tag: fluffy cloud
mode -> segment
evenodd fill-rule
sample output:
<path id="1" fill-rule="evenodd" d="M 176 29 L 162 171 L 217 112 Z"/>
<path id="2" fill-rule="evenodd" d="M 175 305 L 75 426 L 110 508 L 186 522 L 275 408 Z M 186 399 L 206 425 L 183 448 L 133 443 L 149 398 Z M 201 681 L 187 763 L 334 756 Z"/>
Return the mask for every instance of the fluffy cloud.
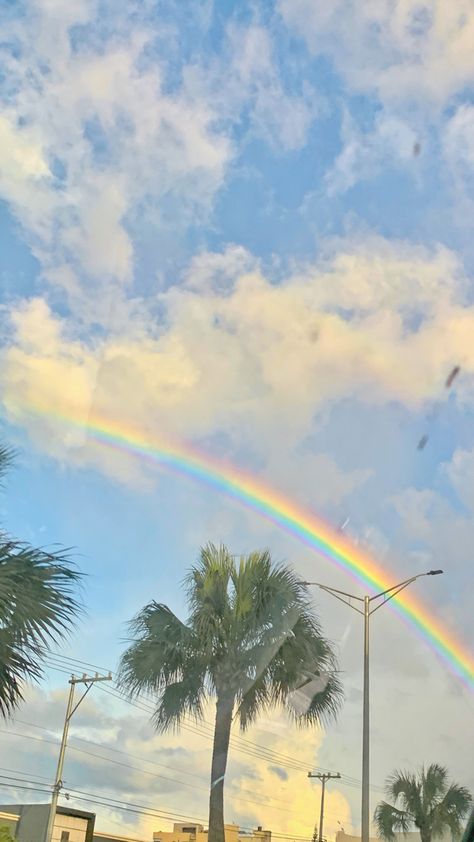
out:
<path id="1" fill-rule="evenodd" d="M 161 437 L 196 439 L 211 446 L 214 436 L 221 436 L 220 448 L 228 456 L 242 448 L 278 471 L 282 445 L 292 458 L 306 460 L 304 442 L 331 407 L 348 398 L 379 408 L 394 401 L 416 412 L 441 391 L 443 382 L 454 362 L 463 365 L 462 399 L 472 401 L 472 380 L 467 376 L 474 366 L 470 340 L 474 326 L 474 310 L 465 299 L 465 278 L 453 255 L 442 248 L 434 252 L 369 237 L 364 244 L 354 241 L 336 242 L 321 261 L 274 285 L 245 251 L 233 247 L 223 254 L 200 255 L 191 265 L 180 284 L 155 297 L 147 311 L 130 301 L 124 325 L 105 336 L 83 337 L 74 322 L 54 314 L 42 298 L 32 299 L 11 310 L 12 340 L 5 350 L 1 376 L 5 405 L 11 419 L 25 426 L 37 442 L 55 456 L 98 465 L 110 472 L 123 458 L 84 441 L 80 433 L 67 433 L 54 416 L 73 415 L 81 426 L 91 412 L 107 419 L 117 419 L 146 433 L 159 431 Z M 356 477 L 338 483 L 340 495 L 353 485 Z M 37 417 L 35 407 L 46 414 Z"/>
<path id="2" fill-rule="evenodd" d="M 3 115 L 0 122 L 2 161 L 0 168 L 0 191 L 21 223 L 46 280 L 88 321 L 106 321 L 111 301 L 134 280 L 135 248 L 143 222 L 177 239 L 206 218 L 236 151 L 232 137 L 236 127 L 243 139 L 250 131 L 281 151 L 302 146 L 315 113 L 310 96 L 284 87 L 269 31 L 257 26 L 228 26 L 219 51 L 210 59 L 205 52 L 193 53 L 187 65 L 176 61 L 173 45 L 177 33 L 158 15 L 150 15 L 147 4 L 136 6 L 111 5 L 105 13 L 94 0 L 71 5 L 61 2 L 31 2 L 25 14 L 11 14 L 1 50 L 6 77 L 0 86 Z"/>
<path id="3" fill-rule="evenodd" d="M 473 199 L 474 177 L 474 107 L 470 104 L 465 103 L 460 105 L 448 119 L 443 127 L 441 141 L 444 165 L 451 185 L 452 194 L 458 208 L 457 221 L 460 228 L 466 228 L 467 242 L 470 242 L 469 220 L 472 215 L 474 207 Z"/>
<path id="4" fill-rule="evenodd" d="M 405 166 L 416 157 L 417 134 L 405 121 L 385 113 L 377 115 L 372 131 L 363 134 L 350 115 L 346 113 L 343 117 L 341 138 L 343 147 L 326 177 L 329 196 L 343 192 L 362 180 L 375 178 L 386 166 Z"/>
<path id="5" fill-rule="evenodd" d="M 92 2 L 67 9 L 63 3 L 32 4 L 29 16 L 11 22 L 9 36 L 16 49 L 3 48 L 9 83 L 4 85 L 5 117 L 0 125 L 4 162 L 1 187 L 26 231 L 49 280 L 72 293 L 74 274 L 97 283 L 128 282 L 132 275 L 132 245 L 126 221 L 151 196 L 155 203 L 173 194 L 180 200 L 182 213 L 206 208 L 222 181 L 231 150 L 227 138 L 212 127 L 216 117 L 209 101 L 189 95 L 184 86 L 174 93 L 165 92 L 159 57 L 150 65 L 144 59 L 152 37 L 131 23 L 129 33 L 120 32 L 84 45 L 72 41 L 71 29 L 93 22 L 98 11 Z"/>
<path id="6" fill-rule="evenodd" d="M 207 727 L 207 737 L 188 724 L 180 733 L 159 735 L 153 732 L 147 713 L 131 709 L 123 703 L 111 701 L 96 691 L 93 698 L 86 700 L 76 714 L 70 731 L 65 769 L 65 789 L 83 790 L 98 799 L 109 796 L 123 801 L 150 806 L 155 810 L 206 819 L 212 728 Z M 227 809 L 232 818 L 246 827 L 263 824 L 276 832 L 310 835 L 314 824 L 314 796 L 304 771 L 290 771 L 288 775 L 277 775 L 270 761 L 256 757 L 248 757 L 231 747 L 226 786 Z M 43 778 L 47 782 L 52 775 L 60 737 L 59 724 L 62 720 L 66 700 L 64 691 L 42 692 L 32 691 L 26 705 L 13 723 L 1 732 L 7 747 L 15 747 L 16 767 L 28 768 L 30 779 Z M 281 715 L 261 723 L 263 730 L 254 726 L 246 735 L 245 739 L 290 758 L 295 756 L 310 769 L 314 767 L 323 738 L 322 731 L 309 731 L 304 736 Z M 143 817 L 96 805 L 98 816 L 97 825 L 102 831 L 113 830 L 117 823 L 133 825 L 133 830 L 148 839 L 154 830 L 169 828 L 167 817 Z M 351 816 L 349 804 L 336 785 L 327 796 L 326 825 L 329 833 L 336 832 L 338 819 L 350 824 Z M 13 782 L 7 796 L 12 801 L 25 799 Z M 83 802 L 71 795 L 71 802 L 86 808 Z M 24 740 L 17 733 L 32 735 L 31 740 Z M 207 719 L 212 722 L 212 710 Z"/>
<path id="7" fill-rule="evenodd" d="M 270 32 L 262 26 L 253 25 L 245 29 L 234 26 L 229 29 L 230 50 L 233 57 L 231 64 L 232 83 L 237 91 L 246 92 L 252 104 L 252 128 L 255 134 L 268 141 L 274 148 L 287 150 L 296 149 L 304 145 L 308 131 L 316 112 L 316 103 L 315 96 L 309 85 L 305 86 L 300 94 L 286 90 L 278 73 Z"/>
<path id="8" fill-rule="evenodd" d="M 444 466 L 448 477 L 460 500 L 466 507 L 469 511 L 474 511 L 474 450 L 456 450 L 452 457 L 451 462 Z"/>
<path id="9" fill-rule="evenodd" d="M 454 4 L 447 4 L 440 0 L 399 0 L 395 3 L 388 0 L 360 3 L 355 0 L 339 0 L 328 5 L 316 4 L 309 0 L 280 0 L 278 6 L 285 23 L 305 39 L 312 53 L 330 56 L 350 87 L 360 91 L 376 92 L 385 103 L 408 101 L 438 106 L 473 82 L 472 44 L 474 37 L 474 11 L 471 0 L 460 0 Z"/>

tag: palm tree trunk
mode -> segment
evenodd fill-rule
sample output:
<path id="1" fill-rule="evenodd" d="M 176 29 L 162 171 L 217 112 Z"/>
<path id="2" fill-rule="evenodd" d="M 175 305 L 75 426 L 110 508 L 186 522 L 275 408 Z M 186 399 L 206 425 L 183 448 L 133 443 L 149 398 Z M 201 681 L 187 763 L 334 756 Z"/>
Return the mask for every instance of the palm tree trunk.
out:
<path id="1" fill-rule="evenodd" d="M 420 832 L 421 842 L 431 842 L 431 831 L 420 827 L 419 832 Z"/>
<path id="2" fill-rule="evenodd" d="M 208 842 L 225 842 L 224 825 L 224 781 L 226 769 L 234 703 L 234 697 L 230 698 L 223 695 L 218 695 L 217 700 L 211 774 L 211 784 L 209 810 L 209 819 Z"/>

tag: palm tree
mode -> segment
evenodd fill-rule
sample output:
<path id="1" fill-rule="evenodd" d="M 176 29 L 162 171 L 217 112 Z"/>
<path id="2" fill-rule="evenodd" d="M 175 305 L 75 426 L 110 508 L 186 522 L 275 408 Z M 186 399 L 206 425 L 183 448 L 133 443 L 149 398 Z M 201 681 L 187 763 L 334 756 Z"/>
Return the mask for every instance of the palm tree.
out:
<path id="1" fill-rule="evenodd" d="M 0 530 L 0 718 L 7 718 L 22 700 L 25 681 L 38 680 L 42 673 L 42 666 L 50 644 L 58 643 L 72 627 L 81 609 L 74 596 L 80 576 L 65 556 L 58 553 L 49 553 L 12 539 Z M 12 452 L 0 444 L 0 479 L 11 462 Z"/>
<path id="2" fill-rule="evenodd" d="M 394 802 L 396 806 L 383 801 L 377 806 L 374 817 L 378 835 L 387 840 L 393 840 L 395 831 L 406 833 L 413 824 L 419 830 L 422 842 L 430 842 L 434 838 L 442 836 L 445 831 L 450 831 L 453 838 L 461 836 L 461 823 L 469 811 L 472 800 L 470 793 L 465 787 L 449 782 L 447 769 L 439 764 L 431 764 L 427 769 L 423 768 L 416 774 L 396 771 L 387 781 L 386 790 L 388 795 Z"/>
<path id="3" fill-rule="evenodd" d="M 255 552 L 235 562 L 227 549 L 209 544 L 201 550 L 198 562 L 191 569 L 185 581 L 190 617 L 185 625 L 166 605 L 152 601 L 131 621 L 132 643 L 122 656 L 119 673 L 119 684 L 131 698 L 144 691 L 156 697 L 155 726 L 160 731 L 179 726 L 186 714 L 202 720 L 206 703 L 211 697 L 216 700 L 209 808 L 209 842 L 224 842 L 224 783 L 232 722 L 237 719 L 243 731 L 263 712 L 278 706 L 288 706 L 293 692 L 310 676 L 323 672 L 328 673 L 317 693 L 313 693 L 303 715 L 291 714 L 300 723 L 309 725 L 334 716 L 341 700 L 341 689 L 334 671 L 335 663 L 332 648 L 322 635 L 320 626 L 310 607 L 307 591 L 288 566 L 273 563 L 268 551 Z"/>

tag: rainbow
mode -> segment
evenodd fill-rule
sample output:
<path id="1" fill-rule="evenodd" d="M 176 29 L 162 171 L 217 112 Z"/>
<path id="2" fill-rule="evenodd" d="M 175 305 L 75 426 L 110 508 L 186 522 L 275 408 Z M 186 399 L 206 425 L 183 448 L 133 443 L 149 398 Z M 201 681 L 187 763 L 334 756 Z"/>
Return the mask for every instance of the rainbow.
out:
<path id="1" fill-rule="evenodd" d="M 383 591 L 395 583 L 393 577 L 366 553 L 353 545 L 342 535 L 314 515 L 251 475 L 232 465 L 221 462 L 186 445 L 143 433 L 121 421 L 114 421 L 92 413 L 85 421 L 77 410 L 59 413 L 30 403 L 26 409 L 81 430 L 96 442 L 128 453 L 205 485 L 241 504 L 275 524 L 372 590 Z M 394 607 L 403 620 L 426 641 L 453 673 L 459 677 L 467 687 L 474 690 L 474 662 L 467 648 L 427 610 L 413 594 L 406 590 L 392 600 Z"/>

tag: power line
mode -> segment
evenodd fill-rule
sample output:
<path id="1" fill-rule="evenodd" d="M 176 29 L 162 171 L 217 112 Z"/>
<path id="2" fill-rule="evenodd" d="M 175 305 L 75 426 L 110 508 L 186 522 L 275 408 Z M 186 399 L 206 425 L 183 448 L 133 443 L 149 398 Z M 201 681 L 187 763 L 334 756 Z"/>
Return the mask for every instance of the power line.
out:
<path id="1" fill-rule="evenodd" d="M 30 787 L 10 784 L 11 787 L 15 789 L 30 791 L 40 792 L 48 795 L 49 797 L 51 794 L 51 790 L 36 788 L 38 787 Z"/>
<path id="2" fill-rule="evenodd" d="M 32 780 L 27 779 L 23 778 L 18 778 L 10 776 L 0 774 L 0 779 L 5 779 L 9 781 L 16 781 L 23 784 L 25 783 L 30 784 L 42 786 L 47 786 L 42 781 Z"/>
<path id="3" fill-rule="evenodd" d="M 135 766 L 106 757 L 97 753 L 84 750 L 70 744 L 69 749 L 76 752 L 116 765 L 171 782 L 175 784 L 179 787 L 185 786 L 194 790 L 198 789 L 208 793 L 208 787 L 204 786 L 198 786 L 178 779 L 156 774 Z M 285 803 L 290 804 L 291 802 L 283 802 L 279 799 L 271 799 L 271 797 L 265 796 L 266 802 L 256 801 L 242 797 L 240 794 L 233 794 L 229 787 L 228 794 L 231 799 L 240 803 L 246 803 L 255 804 L 258 806 L 266 806 L 271 809 L 293 814 L 297 811 L 280 806 L 276 806 L 267 802 L 272 800 L 278 800 L 280 804 Z M 58 745 L 59 741 L 33 737 L 29 735 L 0 729 L 5 733 L 23 738 L 51 744 Z"/>
<path id="4" fill-rule="evenodd" d="M 205 820 L 202 817 L 198 818 L 187 814 L 171 813 L 167 811 L 162 811 L 152 808 L 148 805 L 137 804 L 119 799 L 115 799 L 108 796 L 96 796 L 92 793 L 78 789 L 66 787 L 68 796 L 73 799 L 94 804 L 112 809 L 144 815 L 169 821 L 179 819 L 194 821 L 205 824 Z M 279 839 L 307 840 L 306 836 L 272 833 L 272 837 Z M 48 790 L 40 789 L 33 786 L 14 786 L 13 788 L 34 792 L 41 792 L 48 793 Z M 243 827 L 242 830 L 251 831 L 251 827 Z"/>
<path id="5" fill-rule="evenodd" d="M 104 748 L 109 751 L 138 760 L 145 763 L 162 768 L 173 770 L 173 767 L 154 761 L 120 750 L 105 743 L 99 743 L 85 738 L 74 736 L 71 738 L 76 741 L 81 742 L 101 748 Z M 45 731 L 50 733 L 51 729 L 32 723 L 22 720 L 16 719 L 15 721 L 19 724 Z M 187 775 L 197 779 L 202 780 L 202 776 L 196 773 L 189 772 L 181 768 L 175 769 L 181 774 Z M 6 771 L 15 771 L 10 769 Z"/>
<path id="6" fill-rule="evenodd" d="M 175 779 L 155 774 L 131 765 L 105 757 L 94 752 L 90 752 L 72 745 L 68 745 L 70 750 L 110 763 L 134 770 L 143 773 L 148 774 L 154 777 L 163 778 L 180 786 L 184 785 L 194 789 L 199 789 L 208 793 L 208 787 L 196 787 L 195 785 Z M 282 803 L 291 804 L 287 801 L 283 802 L 279 799 L 268 799 L 264 802 L 242 798 L 240 794 L 234 795 L 229 791 L 230 798 L 241 803 L 250 803 L 262 807 L 266 807 L 269 809 L 283 811 L 291 814 L 295 814 L 296 810 L 291 810 L 268 803 L 271 800 L 278 800 Z M 27 734 L 0 729 L 4 733 L 22 738 L 55 745 L 59 745 L 59 741 L 36 737 Z M 328 814 L 335 818 L 335 814 L 328 813 Z M 63 786 L 68 789 L 67 782 Z M 34 726 L 32 727 L 43 728 L 43 726 Z M 39 783 L 36 781 L 31 781 L 31 783 Z M 88 743 L 92 741 L 82 740 Z M 124 751 L 119 753 L 127 754 Z M 99 744 L 92 743 L 94 746 Z M 30 725 L 32 723 L 23 723 Z"/>
<path id="7" fill-rule="evenodd" d="M 291 765 L 295 769 L 301 769 L 301 771 L 307 771 L 307 765 L 287 755 L 256 743 L 241 736 L 233 735 L 230 739 L 242 746 L 248 746 L 250 751 L 257 750 L 266 754 L 271 754 L 271 759 L 277 761 L 280 759 Z M 202 736 L 208 735 L 213 739 L 213 725 L 205 721 L 200 721 L 199 723 L 189 722 L 184 724 L 188 729 L 192 728 L 199 729 Z M 99 669 L 99 667 L 79 661 L 76 659 L 69 659 L 64 656 L 53 653 L 49 658 L 50 662 L 54 657 L 58 662 L 60 658 L 60 668 L 65 666 L 64 661 L 74 660 L 75 663 L 80 665 L 84 664 Z M 139 694 L 139 698 L 146 704 L 150 702 L 143 694 Z M 121 693 L 120 695 L 123 699 L 129 701 Z M 321 769 L 321 771 L 331 771 L 327 769 Z M 194 732 L 198 734 L 198 729 Z"/>
<path id="8" fill-rule="evenodd" d="M 239 736 L 233 735 L 229 743 L 233 749 L 252 757 L 276 764 L 297 771 L 307 771 L 307 765 L 288 756 L 267 747 L 256 744 Z M 116 689 L 106 688 L 102 686 L 100 690 L 147 713 L 154 713 L 155 709 L 147 701 L 143 701 L 143 696 L 139 695 L 137 700 L 133 701 L 129 699 Z M 193 723 L 185 722 L 180 725 L 183 729 L 208 739 L 213 739 L 213 726 L 205 722 Z M 341 777 L 341 783 L 348 787 L 360 789 L 361 780 L 345 774 Z M 384 788 L 373 784 L 370 789 L 380 792 L 384 792 Z M 58 660 L 68 661 L 65 656 L 55 654 L 52 656 Z M 81 665 L 88 662 L 82 662 L 77 659 L 70 659 Z M 315 767 L 321 771 L 326 772 L 330 770 Z M 58 667 L 58 671 L 65 671 Z"/>
<path id="9" fill-rule="evenodd" d="M 151 713 L 154 709 L 142 702 L 138 703 L 132 701 L 115 690 L 101 686 L 101 691 L 106 693 L 119 700 L 123 701 L 144 712 Z M 340 780 L 344 785 L 355 788 L 360 788 L 360 781 L 344 774 Z M 278 761 L 279 765 L 294 770 L 307 772 L 307 766 L 303 764 L 295 766 Z M 269 758 L 264 755 L 252 754 L 251 756 L 273 763 L 278 762 L 273 758 Z M 185 723 L 180 726 L 185 729 L 195 734 L 195 731 Z M 243 751 L 235 747 L 231 741 L 230 745 L 237 750 Z M 380 789 L 374 786 L 373 789 Z M 381 787 L 380 791 L 384 791 Z"/>
<path id="10" fill-rule="evenodd" d="M 111 804 L 103 804 L 103 806 L 113 807 L 117 805 L 126 805 L 126 808 L 131 808 L 148 811 L 150 815 L 154 816 L 157 811 L 147 805 L 136 804 L 118 799 L 114 799 L 107 796 L 100 796 L 101 800 L 112 802 Z M 300 839 L 307 840 L 306 836 L 291 835 L 272 833 L 272 837 L 286 839 Z M 94 798 L 93 794 L 77 789 L 71 790 L 71 797 L 76 797 L 80 800 L 85 800 L 74 794 L 77 793 Z M 206 824 L 205 819 L 187 816 L 182 816 L 180 817 Z M 241 829 L 250 831 L 252 828 L 247 827 Z M 123 809 L 123 807 L 116 807 L 119 809 Z"/>
<path id="11" fill-rule="evenodd" d="M 12 773 L 23 774 L 21 775 L 29 774 L 28 772 L 24 772 L 21 770 L 13 769 L 6 767 L 0 767 L 0 771 L 6 771 Z M 50 780 L 50 777 L 39 774 L 36 774 L 36 777 L 41 778 L 42 778 L 48 781 L 49 784 Z"/>

